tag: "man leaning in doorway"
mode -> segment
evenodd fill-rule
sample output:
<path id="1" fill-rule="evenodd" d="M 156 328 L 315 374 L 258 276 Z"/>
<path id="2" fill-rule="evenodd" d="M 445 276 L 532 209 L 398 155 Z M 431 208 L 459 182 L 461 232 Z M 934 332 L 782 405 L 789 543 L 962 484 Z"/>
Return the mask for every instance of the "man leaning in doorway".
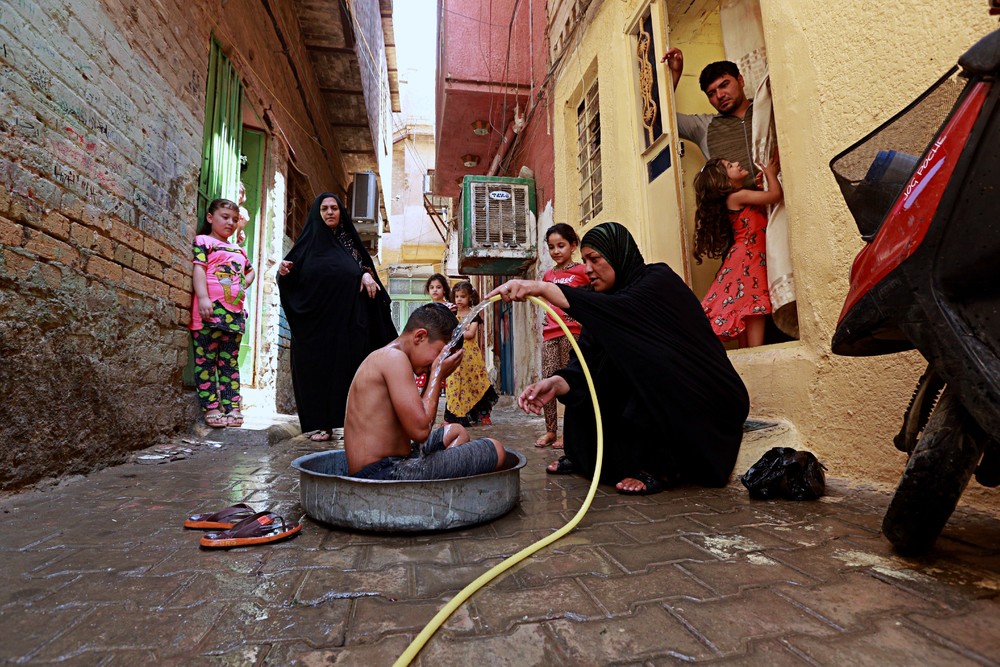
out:
<path id="1" fill-rule="evenodd" d="M 760 189 L 760 170 L 751 158 L 753 100 L 747 98 L 744 92 L 744 80 L 736 64 L 730 61 L 719 61 L 707 65 L 700 74 L 699 83 L 709 102 L 720 113 L 716 114 L 677 114 L 678 132 L 679 136 L 697 143 L 706 159 L 719 158 L 738 163 L 749 172 L 744 187 Z M 683 54 L 680 49 L 671 48 L 664 55 L 660 62 L 666 62 L 671 73 L 673 86 L 675 90 L 683 71 Z"/>

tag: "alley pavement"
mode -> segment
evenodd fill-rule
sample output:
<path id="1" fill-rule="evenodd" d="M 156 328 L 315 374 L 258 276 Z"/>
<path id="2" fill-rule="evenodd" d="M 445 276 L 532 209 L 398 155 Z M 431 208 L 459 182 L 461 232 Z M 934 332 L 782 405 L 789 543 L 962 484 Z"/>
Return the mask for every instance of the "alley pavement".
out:
<path id="1" fill-rule="evenodd" d="M 200 549 L 201 532 L 181 528 L 186 516 L 243 502 L 299 520 L 299 474 L 289 461 L 322 448 L 301 435 L 268 445 L 269 438 L 233 430 L 138 453 L 135 461 L 0 500 L 0 664 L 133 665 L 391 665 L 443 604 L 487 569 L 565 524 L 579 509 L 590 484 L 580 477 L 545 475 L 543 467 L 557 452 L 532 446 L 543 423 L 508 407 L 494 413 L 495 426 L 475 428 L 526 454 L 519 504 L 508 514 L 485 525 L 433 534 L 385 535 L 331 528 L 304 516 L 302 532 L 287 542 L 225 550 Z M 603 486 L 576 531 L 523 562 L 473 596 L 433 635 L 414 665 L 666 665 L 696 663 L 719 665 L 1000 665 L 1000 519 L 959 508 L 931 555 L 920 559 L 897 558 L 878 530 L 889 495 L 838 480 L 832 470 L 826 497 L 817 502 L 751 501 L 735 476 L 725 489 L 680 488 L 649 497 L 624 497 Z M 751 433 L 744 447 L 761 452 L 780 438 L 780 427 Z"/>

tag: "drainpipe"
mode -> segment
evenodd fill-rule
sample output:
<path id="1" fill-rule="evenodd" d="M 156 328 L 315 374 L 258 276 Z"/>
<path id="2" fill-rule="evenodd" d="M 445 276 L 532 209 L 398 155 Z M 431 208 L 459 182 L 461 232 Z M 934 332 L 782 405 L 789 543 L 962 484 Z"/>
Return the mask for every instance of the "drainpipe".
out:
<path id="1" fill-rule="evenodd" d="M 515 117 L 508 126 L 503 139 L 494 157 L 486 176 L 496 176 L 500 166 L 513 144 L 514 138 L 524 127 L 525 123 L 525 118 L 520 112 L 519 105 L 515 107 Z"/>

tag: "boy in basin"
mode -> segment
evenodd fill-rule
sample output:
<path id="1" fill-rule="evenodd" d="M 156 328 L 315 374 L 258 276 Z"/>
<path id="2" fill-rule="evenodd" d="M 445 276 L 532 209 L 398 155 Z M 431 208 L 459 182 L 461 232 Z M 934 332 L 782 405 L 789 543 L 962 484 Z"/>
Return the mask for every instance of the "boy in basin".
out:
<path id="1" fill-rule="evenodd" d="M 402 333 L 391 343 L 371 353 L 359 367 L 349 390 L 344 431 L 345 449 L 349 473 L 353 477 L 381 480 L 423 480 L 458 478 L 502 469 L 507 453 L 496 439 L 489 438 L 471 439 L 462 425 L 450 424 L 431 430 L 437 414 L 441 382 L 459 366 L 463 353 L 460 349 L 442 359 L 441 354 L 458 323 L 456 317 L 445 305 L 431 303 L 421 307 L 412 313 Z M 414 375 L 427 372 L 428 380 L 422 397 L 414 382 Z"/>

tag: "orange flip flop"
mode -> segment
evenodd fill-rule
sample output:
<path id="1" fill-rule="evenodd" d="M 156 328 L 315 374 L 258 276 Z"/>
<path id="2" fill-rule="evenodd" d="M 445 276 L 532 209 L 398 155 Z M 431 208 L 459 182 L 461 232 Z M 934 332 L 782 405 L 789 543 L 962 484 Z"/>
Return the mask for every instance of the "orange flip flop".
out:
<path id="1" fill-rule="evenodd" d="M 207 514 L 194 514 L 184 521 L 184 527 L 192 529 L 218 529 L 225 530 L 233 528 L 239 522 L 255 514 L 255 509 L 244 503 L 239 503 L 216 512 Z"/>
<path id="2" fill-rule="evenodd" d="M 200 546 L 208 548 L 227 548 L 270 543 L 292 537 L 301 530 L 301 525 L 297 522 L 286 521 L 279 515 L 265 511 L 256 513 L 240 522 L 228 530 L 218 533 L 208 533 L 200 539 Z"/>

